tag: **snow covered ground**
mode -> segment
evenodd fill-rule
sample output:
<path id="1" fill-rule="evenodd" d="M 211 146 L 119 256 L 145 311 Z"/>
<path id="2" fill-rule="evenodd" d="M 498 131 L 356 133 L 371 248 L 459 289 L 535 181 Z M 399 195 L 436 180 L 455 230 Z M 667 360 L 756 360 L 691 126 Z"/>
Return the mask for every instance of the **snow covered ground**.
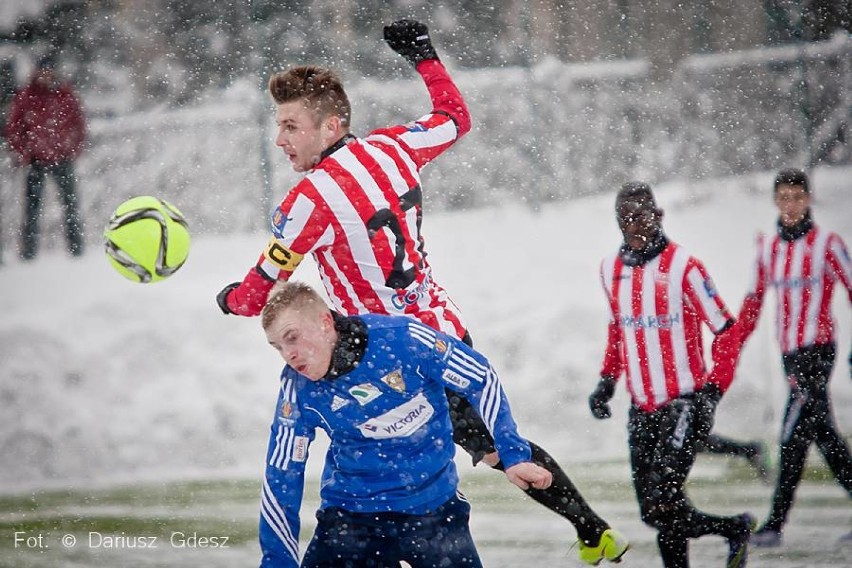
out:
<path id="1" fill-rule="evenodd" d="M 65 256 L 62 242 L 43 242 L 45 250 L 33 263 L 20 263 L 8 249 L 0 279 L 0 566 L 179 565 L 231 566 L 255 564 L 256 492 L 281 363 L 267 345 L 257 320 L 222 316 L 213 299 L 222 286 L 242 277 L 266 242 L 265 234 L 197 237 L 186 265 L 170 280 L 152 285 L 136 285 L 115 274 L 95 245 L 79 260 Z M 652 532 L 640 523 L 629 482 L 624 428 L 628 394 L 619 386 L 612 421 L 598 422 L 589 415 L 585 400 L 595 382 L 604 343 L 607 314 L 596 266 L 620 241 L 609 194 L 553 205 L 538 213 L 517 206 L 435 215 L 427 213 L 423 229 L 435 274 L 464 311 L 477 347 L 491 357 L 504 383 L 523 433 L 552 451 L 598 509 L 636 542 L 624 566 L 657 566 Z M 667 234 L 705 262 L 726 302 L 736 310 L 749 281 L 755 232 L 773 229 L 770 171 L 745 177 L 659 186 Z M 567 550 L 574 533 L 565 523 L 530 503 L 491 472 L 472 469 L 459 457 L 465 488 L 474 502 L 473 528 L 487 566 L 576 565 L 576 552 Z M 784 549 L 756 552 L 752 566 L 794 567 L 852 565 L 852 545 L 836 548 L 835 541 L 852 528 L 852 508 L 842 489 L 825 478 L 820 457 L 809 460 L 815 470 L 800 491 Z M 756 334 L 746 348 L 737 380 L 717 412 L 717 431 L 737 437 L 764 439 L 774 450 L 786 388 L 772 331 L 772 306 L 768 305 Z M 231 531 L 237 546 L 228 550 L 165 548 L 155 551 L 96 551 L 82 545 L 65 552 L 55 540 L 47 551 L 14 546 L 15 531 L 83 534 L 95 525 L 125 535 L 144 535 L 153 530 L 181 530 L 184 522 L 203 531 Z M 756 481 L 748 470 L 725 459 L 700 458 L 692 490 L 696 502 L 710 510 L 735 513 L 747 509 L 764 518 L 772 490 Z M 852 243 L 852 167 L 818 169 L 813 176 L 816 220 Z M 852 433 L 852 383 L 846 361 L 852 319 L 845 293 L 835 295 L 840 355 L 833 382 L 834 407 L 841 432 Z M 692 545 L 695 566 L 722 565 L 722 541 L 703 539 Z M 311 266 L 299 268 L 298 278 L 319 283 Z"/>

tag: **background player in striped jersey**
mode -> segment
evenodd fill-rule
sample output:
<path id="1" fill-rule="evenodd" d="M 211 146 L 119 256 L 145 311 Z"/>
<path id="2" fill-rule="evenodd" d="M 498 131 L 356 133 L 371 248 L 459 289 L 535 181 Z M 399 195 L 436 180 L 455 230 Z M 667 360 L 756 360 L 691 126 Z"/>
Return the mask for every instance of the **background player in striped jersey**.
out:
<path id="1" fill-rule="evenodd" d="M 830 309 L 834 285 L 838 282 L 845 287 L 852 302 L 852 268 L 846 246 L 838 235 L 815 225 L 810 211 L 811 193 L 807 175 L 801 170 L 787 169 L 778 173 L 774 182 L 774 201 L 779 213 L 776 235 L 769 239 L 759 236 L 755 281 L 742 306 L 739 318 L 742 324 L 744 339 L 754 331 L 767 288 L 775 288 L 777 337 L 782 354 L 782 363 L 790 388 L 781 432 L 779 471 L 770 516 L 752 538 L 756 546 L 777 546 L 781 544 L 783 527 L 787 519 L 811 444 L 815 442 L 838 483 L 852 496 L 852 458 L 847 444 L 836 428 L 829 398 L 828 384 L 836 354 L 834 326 Z"/>
<path id="2" fill-rule="evenodd" d="M 316 529 L 300 566 L 307 567 L 358 566 L 392 567 L 404 560 L 414 567 L 482 566 L 468 527 L 470 506 L 458 490 L 458 476 L 453 458 L 455 451 L 445 387 L 468 396 L 487 423 L 504 462 L 508 480 L 522 488 L 547 488 L 552 478 L 550 472 L 532 462 L 529 443 L 519 435 L 500 381 L 487 359 L 461 341 L 407 317 L 370 314 L 346 317 L 330 311 L 320 296 L 305 283 L 285 283 L 273 293 L 262 312 L 262 323 L 268 340 L 286 362 L 270 437 L 262 504 L 261 541 L 264 567 L 291 568 L 299 566 L 298 545 L 305 465 L 316 429 L 323 429 L 332 441 L 326 455 Z"/>
<path id="3" fill-rule="evenodd" d="M 704 441 L 712 427 L 717 403 L 731 383 L 740 347 L 739 330 L 701 262 L 667 239 L 662 229 L 663 211 L 657 207 L 650 185 L 631 181 L 621 188 L 616 199 L 616 216 L 625 241 L 617 252 L 602 261 L 600 278 L 612 312 L 600 381 L 588 402 L 595 418 L 609 418 L 609 403 L 619 377 L 625 372 L 632 403 L 629 413 L 628 438 L 633 482 L 643 521 L 658 531 L 657 542 L 665 567 L 688 567 L 688 539 L 710 534 L 726 536 L 729 544 L 728 568 L 744 566 L 753 518 L 748 514 L 726 517 L 709 515 L 696 509 L 685 494 L 684 483 L 695 461 L 696 445 Z M 708 372 L 705 365 L 701 327 L 706 324 L 716 336 L 712 348 L 713 368 Z"/>
<path id="4" fill-rule="evenodd" d="M 271 218 L 272 237 L 263 254 L 242 281 L 226 286 L 216 298 L 224 313 L 258 316 L 276 280 L 288 280 L 305 255 L 313 255 L 329 298 L 336 312 L 349 315 L 372 313 L 406 316 L 473 345 L 459 311 L 446 292 L 433 279 L 420 230 L 421 218 L 421 169 L 469 131 L 472 125 L 464 100 L 437 55 L 424 24 L 403 19 L 386 27 L 383 34 L 389 46 L 409 61 L 424 80 L 434 108 L 429 114 L 407 124 L 378 129 L 361 139 L 349 133 L 351 109 L 345 92 L 336 75 L 324 69 L 306 66 L 275 74 L 268 85 L 276 104 L 277 144 L 288 156 L 294 169 L 307 175 L 289 191 Z M 546 490 L 528 489 L 526 494 L 571 522 L 578 533 L 580 559 L 591 564 L 620 558 L 627 551 L 628 541 L 590 508 L 563 470 L 546 451 L 532 442 L 532 459 L 553 473 L 553 484 Z M 454 440 L 472 456 L 475 464 L 481 461 L 496 469 L 503 468 L 489 432 L 469 402 L 457 393 L 447 391 L 454 428 Z"/>

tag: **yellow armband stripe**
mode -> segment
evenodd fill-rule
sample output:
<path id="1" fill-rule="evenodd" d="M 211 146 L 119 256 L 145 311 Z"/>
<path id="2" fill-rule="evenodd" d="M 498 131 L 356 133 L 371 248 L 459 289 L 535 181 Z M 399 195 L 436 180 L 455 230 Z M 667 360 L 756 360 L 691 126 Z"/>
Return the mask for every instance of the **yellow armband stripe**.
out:
<path id="1" fill-rule="evenodd" d="M 296 253 L 281 245 L 274 236 L 270 240 L 263 254 L 267 260 L 278 268 L 291 272 L 297 267 L 304 257 L 303 255 Z"/>

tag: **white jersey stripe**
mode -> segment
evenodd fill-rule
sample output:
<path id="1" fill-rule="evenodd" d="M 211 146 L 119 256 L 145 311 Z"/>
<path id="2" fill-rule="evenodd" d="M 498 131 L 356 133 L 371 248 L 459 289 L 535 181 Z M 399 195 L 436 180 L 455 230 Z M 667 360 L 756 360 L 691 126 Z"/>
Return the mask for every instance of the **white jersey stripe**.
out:
<path id="1" fill-rule="evenodd" d="M 662 404 L 667 398 L 661 341 L 658 327 L 646 327 L 643 334 L 648 367 L 656 405 Z M 659 273 L 661 257 L 658 256 L 647 264 L 643 272 L 642 290 L 641 294 L 642 302 L 640 313 L 633 313 L 636 317 L 645 319 L 657 315 L 656 300 L 656 293 L 657 277 Z"/>
<path id="2" fill-rule="evenodd" d="M 692 392 L 695 386 L 690 367 L 686 345 L 686 333 L 684 325 L 677 325 L 670 328 L 674 360 L 678 383 L 682 385 L 686 392 Z M 682 282 L 684 278 L 689 256 L 682 248 L 678 247 L 673 256 L 669 270 L 669 282 Z M 668 287 L 669 313 L 672 318 L 678 318 L 683 322 L 684 314 L 683 310 L 684 300 L 684 294 L 682 285 Z"/>
<path id="3" fill-rule="evenodd" d="M 643 386 L 640 362 L 642 358 L 639 353 L 635 334 L 625 332 L 623 334 L 625 346 L 627 354 L 628 374 L 628 384 L 630 392 L 642 403 L 647 402 L 644 385 Z M 625 277 L 621 282 L 619 289 L 619 295 L 617 302 L 619 306 L 626 306 L 627 314 L 632 315 L 632 292 L 633 286 L 632 271 L 625 268 L 622 271 L 621 276 Z M 619 316 L 624 314 L 623 308 L 620 308 Z"/>
<path id="4" fill-rule="evenodd" d="M 399 170 L 397 165 L 391 157 L 377 148 L 368 144 L 364 144 L 364 149 L 369 156 L 376 161 L 390 182 L 392 190 L 398 195 L 406 193 L 409 189 L 408 185 Z M 409 171 L 409 175 L 419 182 L 420 177 L 415 167 L 415 169 Z M 415 166 L 412 162 L 411 166 Z"/>
<path id="5" fill-rule="evenodd" d="M 274 494 L 268 484 L 268 480 L 265 476 L 263 483 L 261 504 L 262 514 L 267 523 L 277 535 L 284 546 L 294 559 L 298 562 L 298 541 L 294 536 L 286 520 L 286 516 L 280 505 L 278 504 Z"/>
<path id="6" fill-rule="evenodd" d="M 786 247 L 783 242 L 776 238 L 773 242 L 775 250 L 774 259 L 774 263 L 767 275 L 768 280 L 770 285 L 774 286 L 774 280 L 779 273 L 783 277 L 786 260 Z M 782 307 L 783 300 L 782 296 L 783 292 L 778 290 L 777 296 L 778 298 L 778 309 L 776 311 L 776 337 L 783 352 L 785 344 L 783 332 L 784 328 L 784 319 L 785 311 Z M 769 254 L 769 260 L 772 260 L 773 255 Z"/>
<path id="7" fill-rule="evenodd" d="M 820 231 L 816 236 L 812 249 L 810 273 L 806 275 L 813 284 L 809 287 L 810 291 L 810 296 L 804 323 L 803 343 L 807 345 L 813 344 L 817 338 L 817 326 L 819 319 L 819 311 L 822 304 L 824 288 L 817 280 L 825 273 L 827 268 L 825 264 L 829 233 Z"/>
<path id="8" fill-rule="evenodd" d="M 428 148 L 450 143 L 455 140 L 457 133 L 454 121 L 447 121 L 443 125 L 426 130 L 411 130 L 400 135 L 400 139 L 413 149 Z M 425 122 L 431 117 L 428 115 L 422 119 Z"/>
<path id="9" fill-rule="evenodd" d="M 343 299 L 336 295 L 333 283 L 336 282 L 343 287 L 347 295 L 347 300 L 353 303 L 358 313 L 369 313 L 359 296 L 355 293 L 354 289 L 345 272 L 341 270 L 330 250 L 324 248 L 316 254 L 322 261 L 318 262 L 321 278 L 330 299 L 336 309 L 342 313 L 347 313 L 350 311 L 344 306 Z"/>
<path id="10" fill-rule="evenodd" d="M 334 155 L 335 160 L 354 177 L 368 198 L 373 207 L 377 210 L 389 207 L 389 203 L 382 192 L 375 180 L 370 174 L 364 165 L 360 162 L 349 148 L 345 147 Z"/>
<path id="11" fill-rule="evenodd" d="M 459 364 L 471 369 L 473 373 L 483 378 L 487 372 L 489 367 L 481 363 L 466 353 L 456 350 L 452 354 L 451 360 L 458 362 Z"/>
<path id="12" fill-rule="evenodd" d="M 368 280 L 383 282 L 385 278 L 378 261 L 370 244 L 370 236 L 357 211 L 353 206 L 342 189 L 325 170 L 316 170 L 313 175 L 318 190 L 332 209 L 338 212 L 338 221 L 345 227 L 349 237 L 350 249 L 353 259 L 361 268 L 363 276 Z"/>
<path id="13" fill-rule="evenodd" d="M 427 327 L 422 324 L 412 324 L 408 324 L 411 335 L 428 347 L 432 349 L 435 345 L 436 337 L 432 329 Z"/>
<path id="14" fill-rule="evenodd" d="M 480 405 L 481 416 L 488 428 L 489 432 L 493 434 L 500 404 L 500 398 L 499 383 L 495 380 L 493 371 L 489 369 L 487 374 Z"/>
<path id="15" fill-rule="evenodd" d="M 369 142 L 373 141 L 393 147 L 396 153 L 403 161 L 407 167 L 410 174 L 414 178 L 419 180 L 420 176 L 415 163 L 405 151 L 401 147 L 397 141 L 390 137 L 385 135 L 370 135 L 365 139 Z M 371 146 L 368 143 L 367 146 Z"/>
<path id="16" fill-rule="evenodd" d="M 785 351 L 790 351 L 797 343 L 799 314 L 801 314 L 802 304 L 802 294 L 803 288 L 800 286 L 788 286 L 787 290 L 789 293 L 789 305 L 788 318 L 789 324 L 784 339 Z M 797 282 L 802 282 L 803 261 L 805 252 L 805 239 L 798 239 L 788 244 L 791 261 L 789 276 L 790 281 Z"/>
<path id="17" fill-rule="evenodd" d="M 315 207 L 314 203 L 303 194 L 299 194 L 296 198 L 288 214 L 288 219 L 283 228 L 282 232 L 278 235 L 277 230 L 273 223 L 273 232 L 288 245 L 304 230 L 307 223 L 310 219 Z M 270 220 L 275 216 L 270 216 Z"/>

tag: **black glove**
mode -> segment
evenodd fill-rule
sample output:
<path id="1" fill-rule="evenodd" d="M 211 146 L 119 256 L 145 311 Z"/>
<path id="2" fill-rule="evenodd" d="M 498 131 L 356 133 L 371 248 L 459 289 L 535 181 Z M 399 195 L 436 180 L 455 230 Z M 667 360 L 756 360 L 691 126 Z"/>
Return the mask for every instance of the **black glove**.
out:
<path id="1" fill-rule="evenodd" d="M 387 44 L 396 52 L 404 57 L 414 66 L 425 60 L 439 59 L 430 39 L 427 26 L 417 21 L 402 19 L 384 27 L 384 38 Z"/>
<path id="2" fill-rule="evenodd" d="M 606 419 L 611 417 L 611 411 L 608 402 L 613 397 L 615 390 L 616 382 L 614 378 L 607 376 L 602 376 L 595 389 L 589 397 L 589 405 L 592 415 L 598 419 Z"/>
<path id="3" fill-rule="evenodd" d="M 235 289 L 241 285 L 241 282 L 236 282 L 228 285 L 224 288 L 217 294 L 216 299 L 217 303 L 224 314 L 230 314 L 234 313 L 229 309 L 227 302 L 227 297 L 231 291 Z"/>

